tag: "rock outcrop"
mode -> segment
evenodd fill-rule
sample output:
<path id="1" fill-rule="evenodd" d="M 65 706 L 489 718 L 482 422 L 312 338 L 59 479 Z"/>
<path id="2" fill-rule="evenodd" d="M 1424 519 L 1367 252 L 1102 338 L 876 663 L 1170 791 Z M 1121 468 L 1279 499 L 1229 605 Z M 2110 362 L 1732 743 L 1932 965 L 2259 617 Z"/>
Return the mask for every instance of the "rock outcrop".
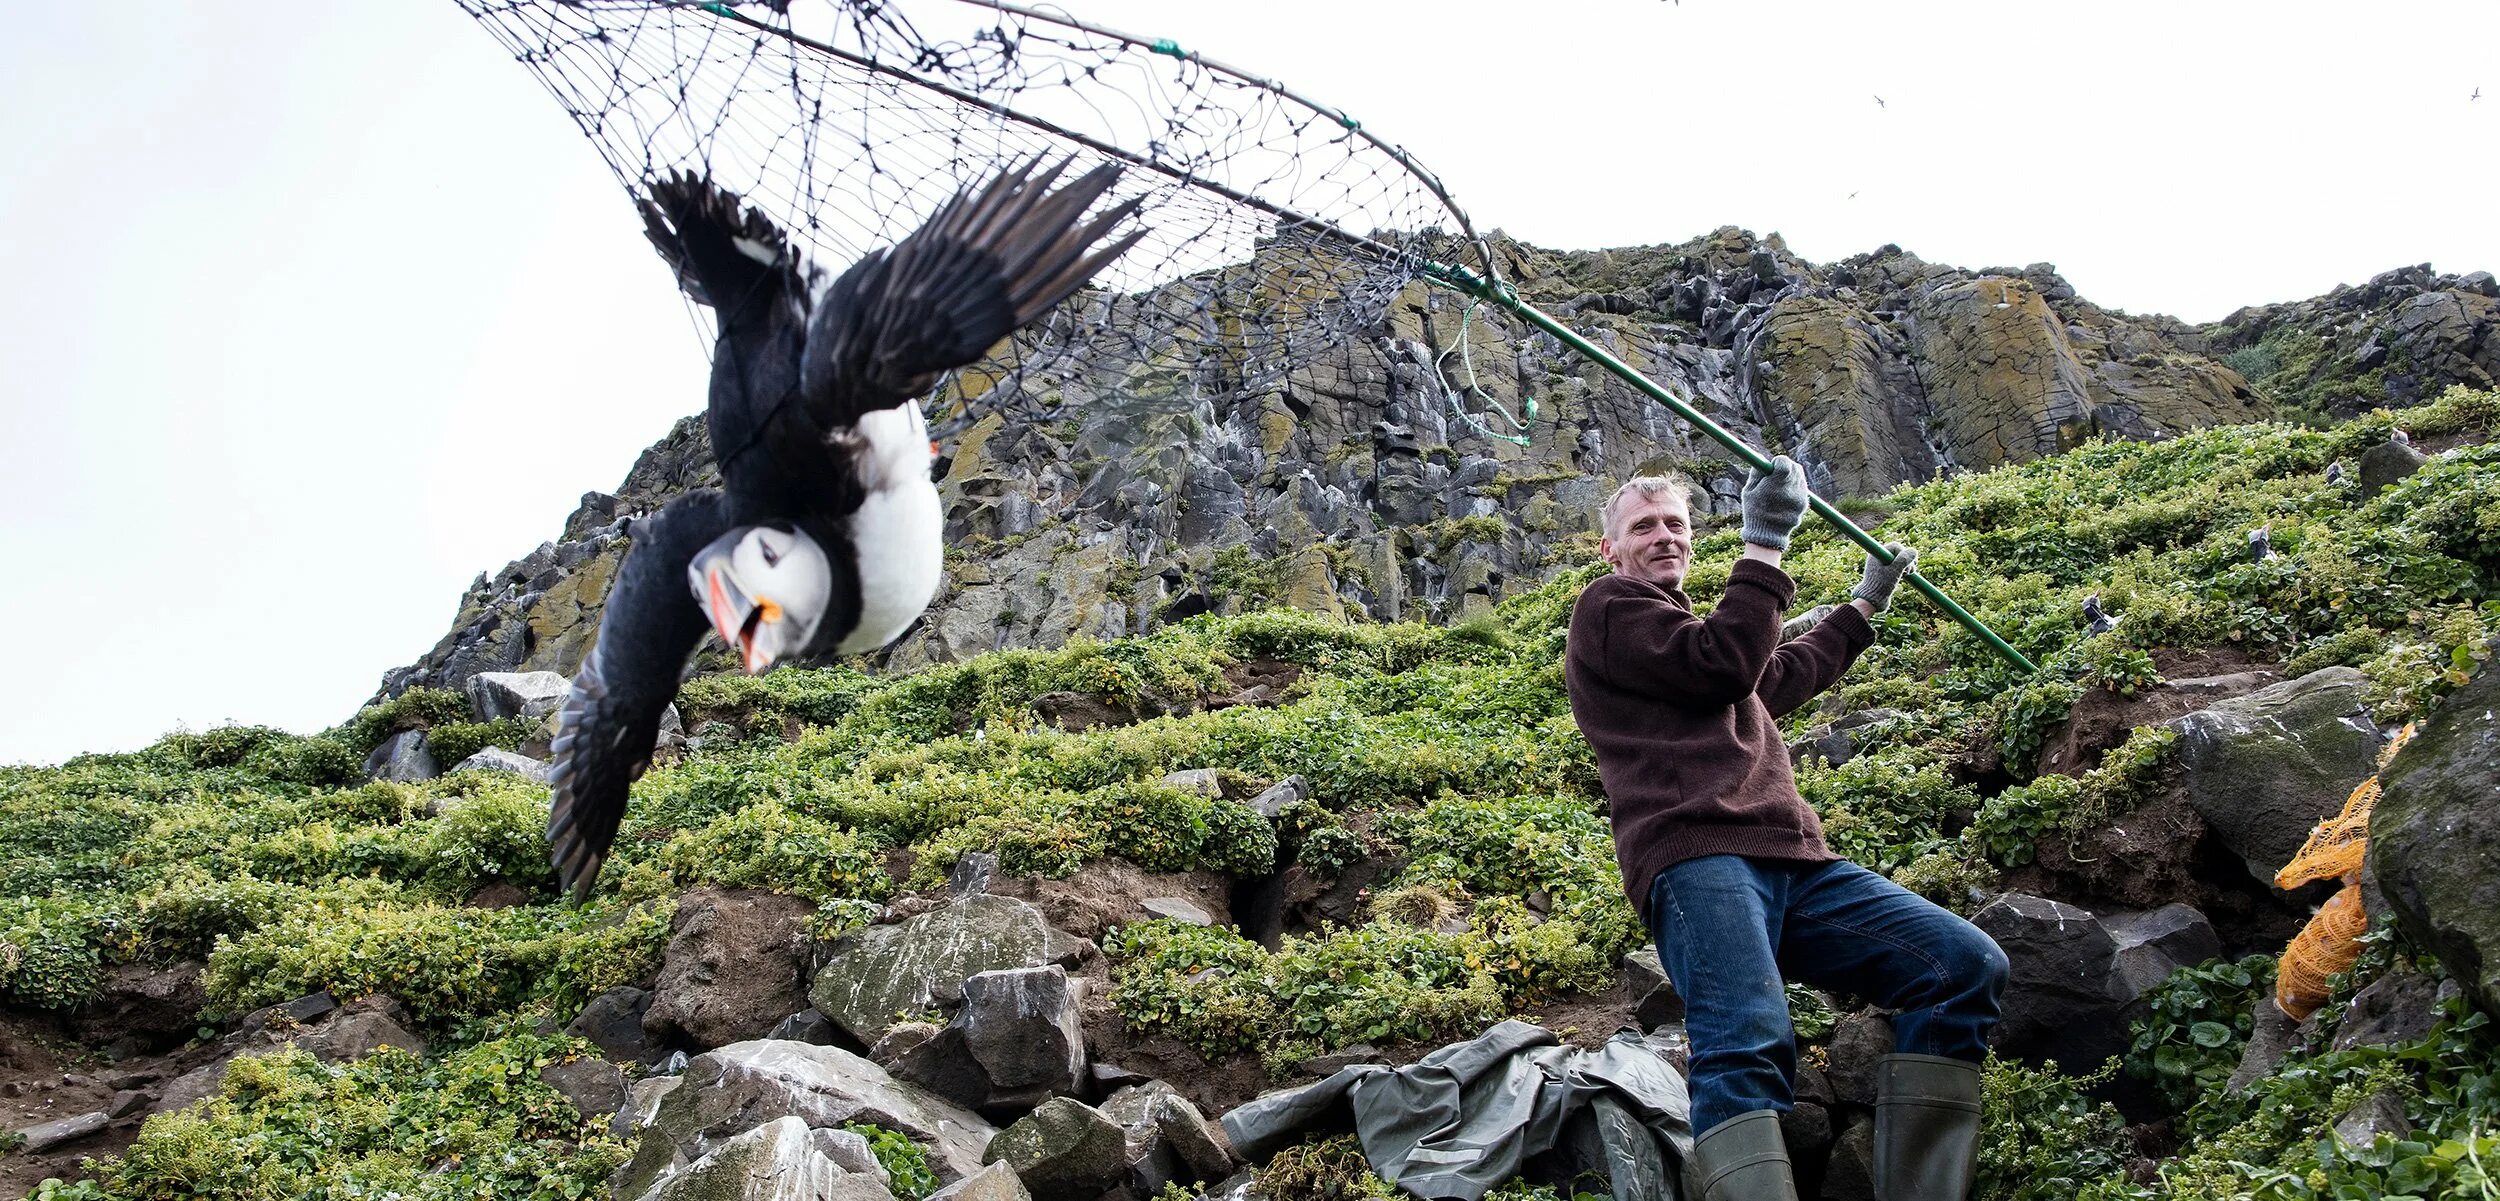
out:
<path id="1" fill-rule="evenodd" d="M 2381 774 L 2382 795 L 2371 813 L 2367 871 L 2376 877 L 2380 892 L 2417 945 L 2431 949 L 2486 1013 L 2500 1014 L 2500 878 L 2491 870 L 2500 853 L 2500 716 L 2500 672 L 2486 667 L 2435 710 Z"/>
<path id="2" fill-rule="evenodd" d="M 929 618 L 883 656 L 896 666 L 961 660 L 984 651 L 1138 633 L 1188 613 L 1273 603 L 1382 619 L 1464 619 L 1586 555 L 1604 486 L 1636 472 L 1679 467 L 1702 481 L 1712 512 L 1733 511 L 1742 468 L 1654 401 L 1497 309 L 1418 283 L 1391 299 L 1376 322 L 1303 363 L 1231 363 L 1171 396 L 1084 363 L 1051 382 L 1053 421 L 980 420 L 953 439 L 940 463 L 948 545 L 959 548 Z M 1681 244 L 1565 254 L 1500 242 L 1504 268 L 1522 294 L 1752 444 L 1795 455 L 1827 497 L 1863 496 L 1945 472 L 2029 460 L 2095 436 L 2144 439 L 2348 397 L 2405 404 L 2500 376 L 2491 279 L 2404 270 L 2309 301 L 2244 310 L 2210 327 L 2111 312 L 2085 301 L 2047 264 L 1969 271 L 1926 262 L 1895 246 L 1820 266 L 1795 257 L 1779 240 L 1730 228 Z M 575 671 L 637 516 L 718 477 L 700 417 L 687 417 L 640 457 L 614 494 L 590 492 L 554 540 L 470 586 L 448 635 L 416 662 L 384 677 L 384 696 L 418 685 L 457 688 L 481 672 Z M 1522 446 L 1494 437 L 1488 399 L 1518 412 L 1532 396 L 1540 411 Z"/>

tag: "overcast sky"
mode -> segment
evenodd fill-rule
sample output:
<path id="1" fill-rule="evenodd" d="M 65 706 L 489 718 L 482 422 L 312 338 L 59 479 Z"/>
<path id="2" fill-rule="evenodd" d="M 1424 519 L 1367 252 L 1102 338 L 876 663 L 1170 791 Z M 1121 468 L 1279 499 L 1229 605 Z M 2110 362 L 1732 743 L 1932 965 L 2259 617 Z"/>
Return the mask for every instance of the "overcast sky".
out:
<path id="1" fill-rule="evenodd" d="M 0 693 L 0 764 L 138 747 L 172 729 L 245 721 L 310 732 L 338 722 L 446 631 L 466 583 L 554 536 L 582 491 L 614 488 L 639 450 L 701 402 L 706 351 L 611 176 L 537 83 L 450 4 L 22 6 L 0 49 L 0 555 L 7 672 Z M 1562 248 L 1679 241 L 1727 224 L 1784 234 L 1795 253 L 1823 262 L 1895 242 L 1930 260 L 1969 267 L 2050 261 L 2098 304 L 2201 321 L 2427 260 L 2442 271 L 2500 270 L 2500 4 L 1786 4 L 1755 0 L 1559 0 L 1491 5 L 1391 0 L 1087 0 L 1078 15 L 1194 48 L 1343 108 L 1435 169 L 1481 226 Z"/>

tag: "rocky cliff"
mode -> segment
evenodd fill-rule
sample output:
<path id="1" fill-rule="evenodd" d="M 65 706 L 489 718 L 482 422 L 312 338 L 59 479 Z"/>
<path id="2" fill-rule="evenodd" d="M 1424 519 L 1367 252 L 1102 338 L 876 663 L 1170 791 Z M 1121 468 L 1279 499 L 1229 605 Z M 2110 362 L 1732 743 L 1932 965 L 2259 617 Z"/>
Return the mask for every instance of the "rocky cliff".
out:
<path id="1" fill-rule="evenodd" d="M 965 431 L 942 462 L 950 554 L 946 585 L 927 619 L 883 655 L 890 666 L 958 661 L 984 651 L 1140 633 L 1179 616 L 1271 603 L 1378 619 L 1466 620 L 1593 551 L 1595 505 L 1616 479 L 1673 466 L 1705 483 L 1718 510 L 1732 509 L 1742 469 L 1658 404 L 1500 311 L 1417 282 L 1372 327 L 1313 361 L 1270 372 L 1180 347 L 1174 358 L 1220 362 L 1183 394 L 1141 405 L 1118 384 L 1066 385 L 1050 421 L 987 419 Z M 1496 239 L 1497 253 L 1522 294 L 1752 443 L 1798 457 L 1827 498 L 1869 498 L 1903 482 L 2027 461 L 2097 438 L 2157 439 L 2194 427 L 2415 403 L 2455 383 L 2487 388 L 2500 374 L 2500 287 L 2487 272 L 2458 278 L 2410 267 L 2303 302 L 2250 308 L 2205 327 L 2105 310 L 2080 297 L 2048 264 L 1971 271 L 1928 263 L 1895 246 L 1823 266 L 1794 257 L 1780 240 L 1729 228 L 1681 245 L 1559 253 Z M 559 538 L 472 584 L 446 637 L 413 664 L 385 675 L 382 697 L 416 686 L 456 687 L 478 671 L 574 670 L 589 646 L 630 518 L 716 476 L 698 415 L 681 421 L 637 461 L 615 494 L 588 493 Z M 1523 446 L 1491 435 L 1489 397 L 1517 413 L 1532 396 L 1539 410 Z"/>

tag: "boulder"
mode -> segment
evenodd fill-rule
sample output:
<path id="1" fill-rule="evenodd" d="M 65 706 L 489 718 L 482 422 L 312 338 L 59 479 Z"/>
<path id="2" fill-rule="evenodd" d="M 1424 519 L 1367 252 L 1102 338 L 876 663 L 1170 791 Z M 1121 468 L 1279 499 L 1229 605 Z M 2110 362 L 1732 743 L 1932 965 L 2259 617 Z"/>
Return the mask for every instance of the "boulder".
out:
<path id="1" fill-rule="evenodd" d="M 2367 1045 L 2397 1046 L 2418 1042 L 2428 1036 L 2441 1016 L 2441 1000 L 2447 989 L 2424 973 L 2406 970 L 2389 972 L 2354 994 L 2330 1042 L 2333 1050 L 2341 1051 Z"/>
<path id="2" fill-rule="evenodd" d="M 2103 927 L 2112 938 L 2116 948 L 2115 966 L 2119 981 L 2130 997 L 2140 997 L 2165 981 L 2177 968 L 2201 964 L 2223 954 L 2219 937 L 2201 911 L 2181 902 L 2139 913 L 2115 914 L 2100 919 Z"/>
<path id="3" fill-rule="evenodd" d="M 2335 1136 L 2348 1146 L 2368 1148 L 2380 1133 L 2391 1134 L 2401 1140 L 2413 1132 L 2402 1097 L 2392 1090 L 2380 1090 L 2337 1117 L 2333 1125 Z"/>
<path id="4" fill-rule="evenodd" d="M 565 1029 L 565 1033 L 586 1039 L 596 1045 L 607 1058 L 622 1063 L 645 1063 L 656 1057 L 657 1051 L 642 1023 L 651 1003 L 651 994 L 645 990 L 628 986 L 610 989 L 592 998 L 577 1017 Z"/>
<path id="5" fill-rule="evenodd" d="M 477 721 L 493 721 L 515 716 L 538 717 L 554 711 L 562 702 L 569 690 L 569 683 L 562 674 L 551 671 L 482 672 L 470 677 L 462 688 Z"/>
<path id="6" fill-rule="evenodd" d="M 623 1073 L 612 1063 L 598 1058 L 578 1057 L 547 1064 L 539 1070 L 539 1078 L 567 1098 L 586 1119 L 608 1120 L 626 1108 L 630 1096 Z"/>
<path id="7" fill-rule="evenodd" d="M 2252 877 L 2270 886 L 2278 870 L 2297 852 L 2315 823 L 2338 812 L 2352 789 L 2374 771 L 2383 738 L 2361 702 L 2366 680 L 2357 669 L 2333 666 L 2191 713 L 2167 723 L 2179 731 L 2176 760 L 2184 796 L 2222 844 L 2242 860 Z"/>
<path id="8" fill-rule="evenodd" d="M 996 1130 L 981 1118 L 913 1085 L 896 1080 L 872 1062 L 835 1047 L 761 1040 L 731 1044 L 689 1060 L 680 1085 L 665 1092 L 642 1131 L 632 1158 L 616 1177 L 616 1196 L 641 1197 L 666 1173 L 701 1159 L 735 1136 L 782 1117 L 796 1118 L 806 1127 L 824 1130 L 862 1121 L 900 1132 L 924 1146 L 932 1168 L 942 1181 L 954 1181 L 978 1169 Z"/>
<path id="9" fill-rule="evenodd" d="M 1848 1118 L 1833 1139 L 1821 1183 L 1821 1201 L 1876 1201 L 1873 1183 L 1874 1121 L 1871 1114 L 1857 1113 Z"/>
<path id="10" fill-rule="evenodd" d="M 1655 947 L 1650 946 L 1628 953 L 1619 965 L 1622 977 L 1633 1000 L 1633 1017 L 1643 1031 L 1652 1030 L 1668 1023 L 1681 1021 L 1684 1016 L 1684 1002 L 1664 971 Z"/>
<path id="11" fill-rule="evenodd" d="M 2428 460 L 2426 455 L 2407 444 L 2388 441 L 2365 450 L 2359 458 L 2357 480 L 2362 500 L 2370 499 L 2394 484 L 2418 472 Z"/>
<path id="12" fill-rule="evenodd" d="M 925 1201 L 1032 1201 L 1031 1196 L 1013 1170 L 1003 1163 L 994 1163 L 984 1167 L 979 1171 L 930 1195 Z"/>
<path id="13" fill-rule="evenodd" d="M 404 1008 L 394 999 L 378 993 L 357 999 L 320 1024 L 289 1040 L 326 1062 L 343 1062 L 359 1059 L 389 1045 L 423 1058 L 428 1048 L 425 1040 L 408 1030 L 411 1020 Z"/>
<path id="14" fill-rule="evenodd" d="M 908 1021 L 894 1025 L 869 1049 L 868 1055 L 871 1060 L 891 1070 L 905 1054 L 939 1035 L 941 1027 L 934 1023 L 919 1021 Z"/>
<path id="15" fill-rule="evenodd" d="M 549 779 L 550 767 L 547 763 L 501 747 L 488 746 L 467 757 L 454 767 L 453 771 L 501 771 L 520 775 L 539 783 L 545 783 Z"/>
<path id="16" fill-rule="evenodd" d="M 847 936 L 830 950 L 810 989 L 808 1000 L 862 1044 L 873 1044 L 903 1016 L 954 1007 L 962 1001 L 964 980 L 980 972 L 1040 966 L 1050 961 L 1051 933 L 1040 912 L 1026 902 L 1003 896 L 979 894 L 960 897 L 945 906 L 892 925 L 870 927 Z"/>
<path id="17" fill-rule="evenodd" d="M 1140 905 L 1151 918 L 1173 920 L 1196 926 L 1212 926 L 1215 920 L 1206 910 L 1186 898 L 1174 897 L 1151 897 L 1141 900 Z"/>
<path id="18" fill-rule="evenodd" d="M 1309 799 L 1313 793 L 1306 777 L 1296 774 L 1286 777 L 1264 790 L 1247 803 L 1263 816 L 1274 820 L 1285 807 Z"/>
<path id="19" fill-rule="evenodd" d="M 671 936 L 643 1023 L 646 1033 L 663 1043 L 682 1039 L 704 1049 L 763 1036 L 779 1018 L 806 1006 L 804 972 L 811 940 L 805 925 L 815 908 L 805 899 L 763 891 L 701 889 L 682 897 L 671 921 Z"/>
<path id="20" fill-rule="evenodd" d="M 796 1117 L 781 1117 L 732 1136 L 699 1159 L 666 1173 L 641 1194 L 619 1193 L 649 1201 L 894 1201 L 883 1169 L 870 1173 L 845 1166 L 830 1149 L 842 1135 L 857 1141 L 860 1135 L 812 1129 Z"/>
<path id="21" fill-rule="evenodd" d="M 985 1162 L 1004 1163 L 1012 1168 L 1036 1201 L 1092 1201 L 1121 1183 L 1127 1174 L 1127 1136 L 1121 1126 L 1096 1109 L 1065 1097 L 1052 1099 L 998 1134 L 985 1153 Z"/>
<path id="22" fill-rule="evenodd" d="M 963 981 L 964 1002 L 947 1027 L 894 1060 L 894 1073 L 966 1106 L 994 1116 L 1028 1110 L 1052 1096 L 1073 1092 L 1084 1075 L 1086 1052 L 1078 994 L 1063 968 L 1053 965 L 978 973 Z"/>
<path id="23" fill-rule="evenodd" d="M 2053 1060 L 2072 1071 L 2089 1071 L 2128 1045 L 2122 1011 L 2133 996 L 2125 994 L 2116 977 L 2116 943 L 2090 912 L 2044 898 L 2008 892 L 1981 908 L 1970 921 L 1998 944 L 2011 964 L 1999 1022 L 1988 1040 L 1999 1053 L 2032 1061 Z"/>
<path id="24" fill-rule="evenodd" d="M 2415 945 L 2431 951 L 2485 1013 L 2500 1014 L 2500 875 L 2490 869 L 2500 858 L 2500 791 L 2491 783 L 2500 777 L 2500 671 L 2484 668 L 2437 707 L 2381 773 L 2382 796 L 2372 811 L 2366 870 L 2375 877 L 2384 900 Z"/>
<path id="25" fill-rule="evenodd" d="M 1154 1198 L 1168 1185 L 1213 1184 L 1232 1172 L 1235 1163 L 1222 1137 L 1197 1108 L 1168 1084 L 1153 1081 L 1119 1090 L 1104 1101 L 1099 1111 L 1125 1131 L 1129 1189 L 1140 1198 Z"/>
<path id="26" fill-rule="evenodd" d="M 610 1130 L 614 1136 L 629 1143 L 636 1141 L 638 1133 L 655 1119 L 659 1105 L 664 1097 L 683 1082 L 683 1076 L 649 1076 L 631 1083 L 627 1088 L 627 1096 L 610 1121 Z"/>
<path id="27" fill-rule="evenodd" d="M 440 767 L 427 745 L 425 733 L 419 730 L 406 730 L 393 735 L 376 746 L 366 759 L 363 770 L 368 777 L 385 781 L 412 782 L 435 778 L 441 774 Z"/>
<path id="28" fill-rule="evenodd" d="M 1890 1022 L 1874 1010 L 1865 1010 L 1840 1017 L 1827 1043 L 1825 1079 L 1835 1101 L 1870 1108 L 1876 1100 L 1876 1083 L 1880 1058 L 1895 1051 L 1895 1035 Z"/>

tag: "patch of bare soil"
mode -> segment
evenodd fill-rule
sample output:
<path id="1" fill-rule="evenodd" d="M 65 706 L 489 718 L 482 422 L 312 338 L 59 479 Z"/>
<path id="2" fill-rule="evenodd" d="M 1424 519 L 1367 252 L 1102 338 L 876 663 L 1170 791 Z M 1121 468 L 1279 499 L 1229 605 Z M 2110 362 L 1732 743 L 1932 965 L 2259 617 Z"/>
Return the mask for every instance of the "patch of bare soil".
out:
<path id="1" fill-rule="evenodd" d="M 99 1053 L 72 1040 L 56 1021 L 38 1014 L 0 1013 L 0 1128 L 17 1130 L 93 1112 L 110 1112 L 123 1092 L 138 1092 L 151 1101 L 153 1090 L 190 1068 L 183 1051 L 107 1062 Z M 0 1157 L 0 1197 L 22 1197 L 47 1177 L 74 1181 L 85 1177 L 82 1160 L 117 1156 L 134 1141 L 151 1108 L 139 1098 L 126 1098 L 137 1106 L 96 1132 L 40 1152 L 15 1152 Z"/>
<path id="2" fill-rule="evenodd" d="M 1143 902 L 1153 898 L 1179 898 L 1203 909 L 1215 925 L 1232 925 L 1231 878 L 1220 872 L 1151 873 L 1123 859 L 1111 858 L 1090 863 L 1062 880 L 999 876 L 990 885 L 991 892 L 1032 903 L 1054 927 L 1098 942 L 1112 926 L 1152 918 Z"/>

